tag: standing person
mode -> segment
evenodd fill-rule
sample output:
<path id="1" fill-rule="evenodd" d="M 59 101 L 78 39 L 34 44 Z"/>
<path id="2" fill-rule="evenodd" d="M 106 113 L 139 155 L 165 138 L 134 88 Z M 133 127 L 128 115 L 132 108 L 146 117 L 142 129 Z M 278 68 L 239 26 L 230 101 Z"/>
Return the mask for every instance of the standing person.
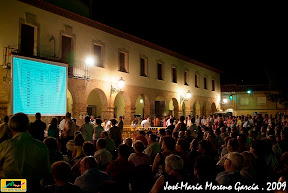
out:
<path id="1" fill-rule="evenodd" d="M 29 120 L 27 115 L 23 113 L 17 113 L 11 117 L 8 123 L 9 127 L 12 131 L 13 135 L 13 139 L 4 141 L 0 145 L 0 179 L 27 179 L 27 190 L 30 192 L 41 192 L 40 185 L 40 180 L 49 177 L 50 170 L 49 155 L 47 146 L 42 142 L 33 138 L 27 131 L 29 124 Z"/>
<path id="2" fill-rule="evenodd" d="M 28 130 L 32 137 L 42 142 L 43 142 L 44 138 L 44 131 L 46 128 L 46 124 L 42 121 L 41 120 L 41 113 L 37 112 L 35 115 L 36 119 L 36 121 L 30 124 L 30 126 Z"/>
<path id="3" fill-rule="evenodd" d="M 147 128 L 151 126 L 149 120 L 147 119 L 149 118 L 145 119 L 141 122 L 141 127 L 144 127 L 145 131 L 147 129 L 149 129 Z"/>
<path id="4" fill-rule="evenodd" d="M 4 123 L 0 125 L 0 143 L 6 140 L 11 139 L 13 134 L 12 135 L 12 131 L 9 129 L 8 124 L 9 118 L 10 117 L 6 116 L 4 118 Z"/>
<path id="5" fill-rule="evenodd" d="M 62 152 L 66 152 L 66 145 L 69 140 L 73 140 L 74 138 L 74 134 L 76 130 L 76 126 L 74 121 L 72 121 L 71 117 L 71 113 L 69 112 L 67 112 L 65 116 L 65 122 L 63 131 L 61 133 L 61 150 Z"/>
<path id="6" fill-rule="evenodd" d="M 95 121 L 95 126 L 93 130 L 93 143 L 96 148 L 96 144 L 97 140 L 101 138 L 101 134 L 104 130 L 102 126 L 101 127 L 102 122 L 101 119 L 97 118 Z"/>
<path id="7" fill-rule="evenodd" d="M 184 116 L 180 116 L 180 120 L 179 121 L 175 127 L 174 131 L 172 132 L 186 131 L 187 129 L 187 127 L 184 121 L 185 121 L 185 117 Z"/>
<path id="8" fill-rule="evenodd" d="M 192 119 L 191 115 L 188 115 L 186 123 L 188 129 L 191 125 L 192 125 L 192 123 L 191 119 Z"/>
<path id="9" fill-rule="evenodd" d="M 123 125 L 124 127 L 123 123 L 122 116 L 119 116 L 119 121 L 117 125 L 119 128 L 121 133 L 123 133 Z"/>
<path id="10" fill-rule="evenodd" d="M 118 147 L 122 142 L 122 137 L 121 133 L 120 128 L 116 126 L 117 122 L 115 119 L 112 119 L 111 122 L 112 126 L 109 131 L 109 134 L 110 138 L 114 140 L 116 147 Z"/>
<path id="11" fill-rule="evenodd" d="M 81 126 L 80 130 L 82 133 L 84 140 L 84 141 L 88 141 L 92 142 L 93 141 L 92 137 L 93 131 L 93 126 L 90 122 L 90 118 L 91 117 L 87 116 L 85 118 L 85 123 Z"/>
<path id="12" fill-rule="evenodd" d="M 54 116 L 50 122 L 50 124 L 48 128 L 48 137 L 54 137 L 56 139 L 60 138 L 59 137 L 59 131 L 57 122 L 58 122 L 56 118 Z"/>

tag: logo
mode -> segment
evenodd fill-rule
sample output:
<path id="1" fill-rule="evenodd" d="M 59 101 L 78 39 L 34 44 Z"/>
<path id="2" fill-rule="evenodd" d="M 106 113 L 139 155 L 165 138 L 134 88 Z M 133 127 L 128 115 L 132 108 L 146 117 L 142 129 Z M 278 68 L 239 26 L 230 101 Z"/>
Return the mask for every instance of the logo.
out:
<path id="1" fill-rule="evenodd" d="M 1 179 L 1 192 L 26 192 L 27 190 L 27 183 L 26 179 Z"/>

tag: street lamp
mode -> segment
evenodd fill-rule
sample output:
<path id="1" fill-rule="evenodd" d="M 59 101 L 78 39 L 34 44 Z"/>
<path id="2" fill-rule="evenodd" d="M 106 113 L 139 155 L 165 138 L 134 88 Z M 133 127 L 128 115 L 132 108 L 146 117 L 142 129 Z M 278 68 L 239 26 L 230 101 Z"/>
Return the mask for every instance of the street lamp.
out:
<path id="1" fill-rule="evenodd" d="M 113 86 L 111 83 L 110 97 L 111 97 L 113 93 L 116 93 L 121 91 L 121 90 L 125 85 L 125 80 L 123 78 L 122 76 L 118 81 L 118 88 L 120 89 L 118 89 L 114 87 Z"/>
<path id="2" fill-rule="evenodd" d="M 186 94 L 186 98 L 184 98 L 181 94 L 180 97 L 180 103 L 183 103 L 184 101 L 188 101 L 188 99 L 190 99 L 192 95 L 189 89 Z"/>
<path id="3" fill-rule="evenodd" d="M 87 56 L 85 60 L 86 65 L 88 66 L 92 66 L 95 64 L 95 60 L 94 57 L 90 56 Z"/>

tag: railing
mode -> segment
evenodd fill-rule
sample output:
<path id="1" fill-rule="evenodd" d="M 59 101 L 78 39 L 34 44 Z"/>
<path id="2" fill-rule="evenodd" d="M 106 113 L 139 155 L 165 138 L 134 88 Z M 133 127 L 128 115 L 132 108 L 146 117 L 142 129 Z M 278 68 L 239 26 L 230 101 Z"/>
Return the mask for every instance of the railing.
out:
<path id="1" fill-rule="evenodd" d="M 88 66 L 84 64 L 86 63 L 80 61 L 70 60 L 69 64 L 68 65 L 68 75 L 70 78 L 85 79 L 85 80 L 90 79 L 90 76 L 88 70 Z M 63 60 L 63 59 L 58 57 L 54 55 L 54 56 L 48 54 L 37 52 L 37 54 L 32 56 L 27 56 L 30 57 L 46 60 L 51 60 L 57 62 L 64 63 L 68 63 Z M 14 52 L 13 53 L 26 56 L 25 55 L 21 50 L 14 50 Z"/>
<path id="2" fill-rule="evenodd" d="M 135 139 L 136 137 L 136 132 L 140 130 L 144 130 L 145 132 L 150 131 L 152 131 L 152 133 L 156 134 L 159 132 L 157 131 L 163 128 L 166 129 L 166 127 L 148 127 L 148 129 L 143 128 L 145 127 L 140 127 L 132 128 L 132 126 L 124 126 L 123 129 L 122 137 L 123 139 L 128 138 L 130 138 Z"/>

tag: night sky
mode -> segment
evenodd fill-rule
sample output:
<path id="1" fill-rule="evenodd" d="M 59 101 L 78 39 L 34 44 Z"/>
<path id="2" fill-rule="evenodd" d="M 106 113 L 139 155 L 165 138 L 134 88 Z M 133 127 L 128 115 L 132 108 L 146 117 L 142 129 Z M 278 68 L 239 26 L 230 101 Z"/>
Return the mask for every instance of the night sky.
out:
<path id="1" fill-rule="evenodd" d="M 288 15 L 282 10 L 285 6 L 266 4 L 250 5 L 223 4 L 223 6 L 218 3 L 201 5 L 192 4 L 174 3 L 153 4 L 145 2 L 136 5 L 119 2 L 116 4 L 99 5 L 94 3 L 94 12 L 93 19 L 99 22 L 128 33 L 191 58 L 219 69 L 225 72 L 221 76 L 221 83 L 226 84 L 230 83 L 247 84 L 268 83 L 269 72 L 283 67 L 284 63 L 284 53 L 287 47 L 286 28 Z"/>

